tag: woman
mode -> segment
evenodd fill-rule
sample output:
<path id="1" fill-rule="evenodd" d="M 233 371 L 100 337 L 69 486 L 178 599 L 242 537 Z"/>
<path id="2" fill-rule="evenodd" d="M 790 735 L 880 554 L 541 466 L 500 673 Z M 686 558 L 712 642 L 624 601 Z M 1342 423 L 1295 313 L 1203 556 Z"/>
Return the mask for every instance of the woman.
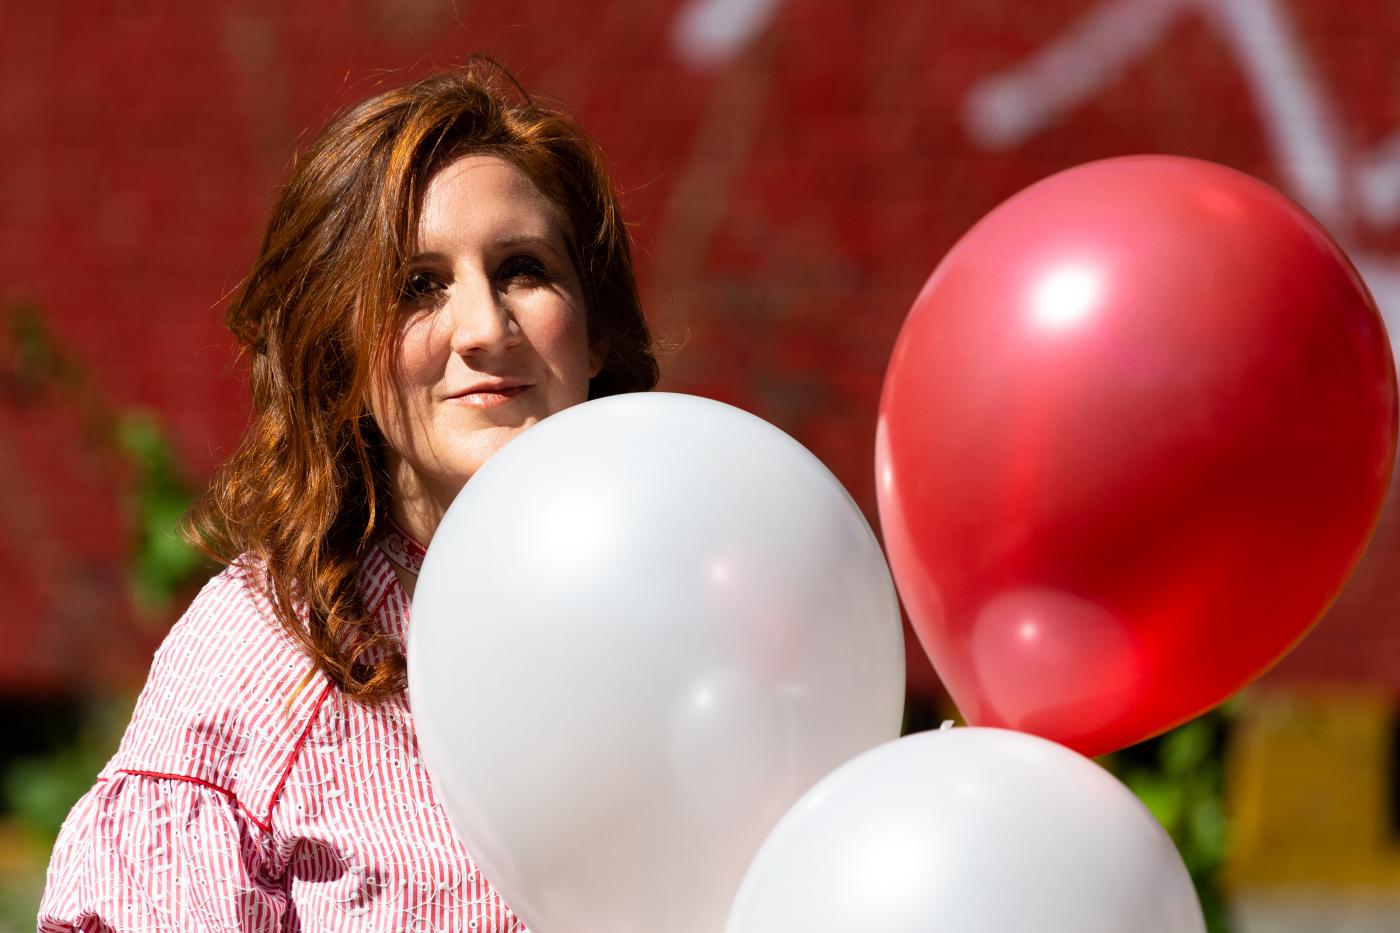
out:
<path id="1" fill-rule="evenodd" d="M 634 282 L 628 238 L 601 156 L 571 121 L 526 99 L 479 64 L 378 95 L 336 121 L 298 162 L 276 205 L 255 267 L 233 301 L 227 321 L 252 358 L 253 418 L 245 436 L 190 517 L 190 536 L 229 567 L 205 587 L 161 647 L 120 748 L 66 822 L 53 854 L 40 929 L 383 929 L 522 930 L 455 838 L 420 760 L 404 692 L 403 634 L 422 548 L 453 497 L 495 450 L 537 420 L 591 397 L 652 388 L 658 375 Z"/>

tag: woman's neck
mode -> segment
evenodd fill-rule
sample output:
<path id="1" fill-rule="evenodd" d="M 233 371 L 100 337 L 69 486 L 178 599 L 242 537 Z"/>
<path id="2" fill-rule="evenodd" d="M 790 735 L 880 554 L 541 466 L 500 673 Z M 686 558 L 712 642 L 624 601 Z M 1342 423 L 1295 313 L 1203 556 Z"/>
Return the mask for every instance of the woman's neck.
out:
<path id="1" fill-rule="evenodd" d="M 461 487 L 457 484 L 447 489 L 415 470 L 405 458 L 391 451 L 388 464 L 390 501 L 389 516 L 402 532 L 425 548 L 430 543 L 443 516 Z M 416 574 L 408 573 L 396 563 L 394 571 L 411 598 L 416 584 Z"/>
<path id="2" fill-rule="evenodd" d="M 413 598 L 416 587 L 417 575 L 409 572 L 397 564 L 391 563 L 394 573 L 404 591 L 410 600 Z"/>
<path id="3" fill-rule="evenodd" d="M 433 498 L 427 495 L 409 496 L 401 496 L 394 497 L 390 509 L 390 517 L 399 528 L 414 540 L 426 546 L 430 541 L 446 509 Z"/>

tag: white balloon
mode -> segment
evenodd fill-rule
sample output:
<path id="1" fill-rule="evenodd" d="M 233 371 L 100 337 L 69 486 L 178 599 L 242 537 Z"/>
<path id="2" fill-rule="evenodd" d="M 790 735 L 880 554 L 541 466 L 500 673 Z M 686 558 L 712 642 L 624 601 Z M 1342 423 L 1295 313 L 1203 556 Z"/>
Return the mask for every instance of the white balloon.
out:
<path id="1" fill-rule="evenodd" d="M 557 413 L 505 445 L 467 484 L 436 531 L 417 584 L 408 639 L 409 693 L 423 757 L 454 825 L 487 878 L 536 933 L 713 933 L 720 929 L 747 864 L 774 824 L 798 797 L 838 764 L 899 734 L 904 690 L 903 644 L 897 600 L 882 553 L 858 508 L 821 462 L 780 430 L 736 408 L 688 395 L 646 393 L 598 399 Z"/>
<path id="2" fill-rule="evenodd" d="M 1129 790 L 1091 760 L 1048 740 L 1007 729 L 964 728 L 911 735 L 862 754 L 821 781 L 781 820 L 757 854 L 736 897 L 725 933 L 851 933 L 1205 933 L 1201 908 L 1186 869 L 1165 830 Z"/>

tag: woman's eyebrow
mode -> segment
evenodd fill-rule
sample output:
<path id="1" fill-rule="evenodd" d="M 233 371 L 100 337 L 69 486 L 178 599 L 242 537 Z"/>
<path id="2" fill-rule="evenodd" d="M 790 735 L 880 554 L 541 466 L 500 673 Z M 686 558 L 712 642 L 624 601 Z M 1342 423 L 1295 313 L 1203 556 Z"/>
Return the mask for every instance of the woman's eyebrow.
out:
<path id="1" fill-rule="evenodd" d="M 549 235 L 524 233 L 503 236 L 490 241 L 491 247 L 498 250 L 510 249 L 525 246 L 532 246 L 558 252 L 563 249 L 563 245 L 556 237 Z M 447 262 L 451 260 L 450 254 L 435 250 L 424 250 L 413 253 L 408 259 L 410 264 Z"/>
<path id="2" fill-rule="evenodd" d="M 557 250 L 558 246 L 554 237 L 535 234 L 516 234 L 496 239 L 494 244 L 498 247 L 507 248 L 529 245 L 539 246 Z"/>

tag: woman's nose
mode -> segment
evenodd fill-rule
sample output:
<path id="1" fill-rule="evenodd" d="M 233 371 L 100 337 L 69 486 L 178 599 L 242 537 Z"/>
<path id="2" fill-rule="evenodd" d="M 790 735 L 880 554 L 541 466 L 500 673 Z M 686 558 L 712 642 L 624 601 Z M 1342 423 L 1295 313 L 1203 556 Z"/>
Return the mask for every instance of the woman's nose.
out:
<path id="1" fill-rule="evenodd" d="M 503 294 L 488 279 L 477 281 L 457 281 L 452 289 L 448 301 L 448 310 L 452 323 L 451 347 L 454 353 L 464 356 L 474 353 L 490 353 L 499 352 L 521 342 L 521 330 Z"/>

